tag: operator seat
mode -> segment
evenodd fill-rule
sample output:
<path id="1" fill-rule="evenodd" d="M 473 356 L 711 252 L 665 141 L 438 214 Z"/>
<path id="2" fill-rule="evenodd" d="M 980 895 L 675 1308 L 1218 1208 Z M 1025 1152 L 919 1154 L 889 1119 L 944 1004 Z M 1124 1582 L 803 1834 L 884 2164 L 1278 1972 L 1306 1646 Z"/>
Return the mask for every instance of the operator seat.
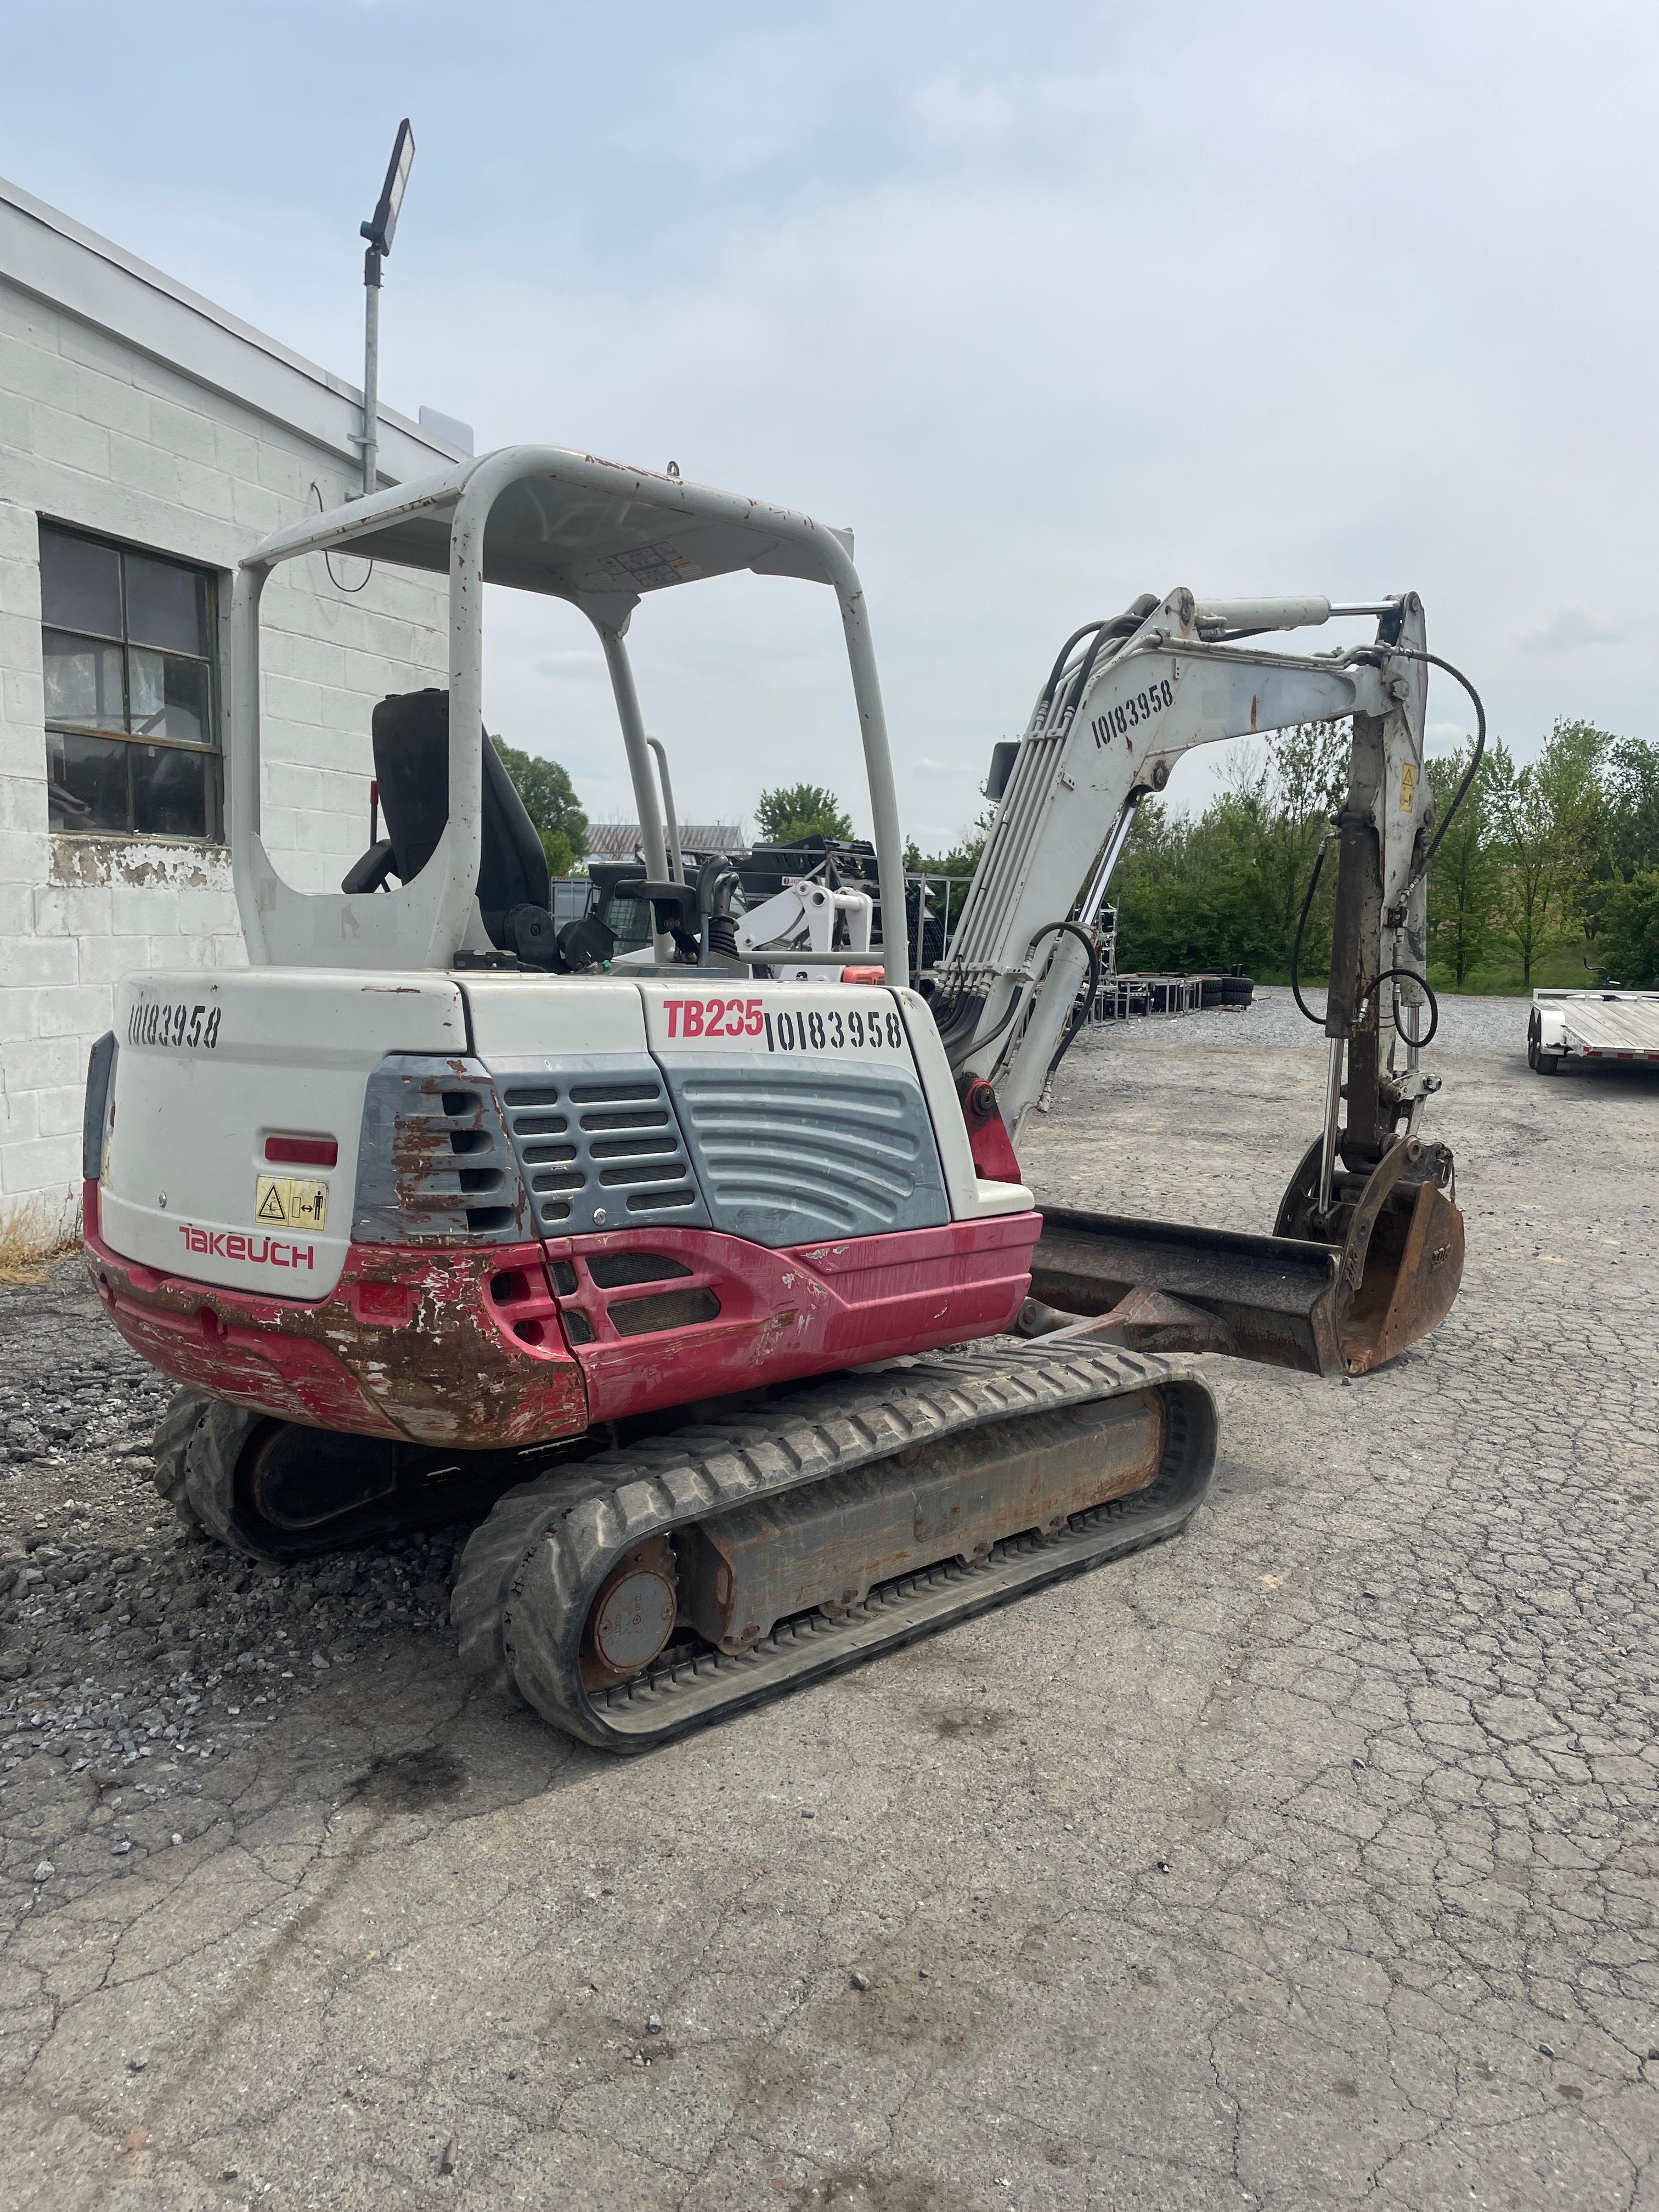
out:
<path id="1" fill-rule="evenodd" d="M 392 874 L 407 884 L 430 859 L 447 820 L 449 696 L 446 690 L 432 689 L 386 697 L 374 707 L 372 721 L 374 772 L 387 835 L 349 870 L 341 887 L 349 893 L 379 890 Z M 482 848 L 477 892 L 484 929 L 497 949 L 538 965 L 558 965 L 550 908 L 550 882 L 545 852 L 523 803 L 486 732 L 483 749 Z"/>

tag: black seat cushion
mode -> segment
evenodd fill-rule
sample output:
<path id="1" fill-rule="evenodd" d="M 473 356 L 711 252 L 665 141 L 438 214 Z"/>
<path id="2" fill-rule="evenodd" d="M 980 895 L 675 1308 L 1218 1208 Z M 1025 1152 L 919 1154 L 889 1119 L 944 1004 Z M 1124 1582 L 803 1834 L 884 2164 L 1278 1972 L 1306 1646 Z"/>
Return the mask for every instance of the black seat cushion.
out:
<path id="1" fill-rule="evenodd" d="M 392 849 L 392 866 L 403 884 L 412 881 L 433 854 L 447 819 L 449 698 L 446 690 L 428 689 L 385 698 L 374 709 L 372 727 L 374 768 L 386 833 Z M 504 924 L 509 910 L 523 904 L 547 909 L 551 895 L 544 850 L 530 817 L 487 734 L 483 732 L 482 851 L 477 890 L 484 928 L 497 948 L 512 951 Z"/>

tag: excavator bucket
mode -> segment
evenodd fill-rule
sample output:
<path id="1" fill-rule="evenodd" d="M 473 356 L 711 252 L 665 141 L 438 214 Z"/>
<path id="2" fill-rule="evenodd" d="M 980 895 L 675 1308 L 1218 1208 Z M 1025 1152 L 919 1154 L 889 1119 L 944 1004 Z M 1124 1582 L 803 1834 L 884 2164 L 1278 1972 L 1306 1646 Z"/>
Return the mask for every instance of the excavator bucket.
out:
<path id="1" fill-rule="evenodd" d="M 1150 1352 L 1208 1350 L 1324 1376 L 1370 1373 L 1434 1328 L 1455 1300 L 1463 1265 L 1463 1218 L 1436 1178 L 1434 1151 L 1411 1139 L 1395 1146 L 1340 1212 L 1344 1233 L 1340 1243 L 1283 1231 L 1307 1221 L 1303 1185 L 1318 1165 L 1316 1146 L 1286 1192 L 1276 1235 L 1265 1236 L 1059 1208 L 1045 1209 L 1042 1236 L 1033 1255 L 1030 1299 L 1020 1325 L 1028 1334 L 1044 1334 L 1085 1321 L 1086 1331 Z"/>

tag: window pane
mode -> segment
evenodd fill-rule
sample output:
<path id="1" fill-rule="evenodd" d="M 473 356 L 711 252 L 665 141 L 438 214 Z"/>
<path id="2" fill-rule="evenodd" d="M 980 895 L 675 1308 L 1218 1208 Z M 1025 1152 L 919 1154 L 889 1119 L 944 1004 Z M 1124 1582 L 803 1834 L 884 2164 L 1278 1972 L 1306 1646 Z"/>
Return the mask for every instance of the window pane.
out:
<path id="1" fill-rule="evenodd" d="M 204 755 L 135 744 L 129 748 L 132 754 L 135 830 L 139 834 L 205 837 L 207 831 L 207 775 L 210 763 Z"/>
<path id="2" fill-rule="evenodd" d="M 618 951 L 635 950 L 652 941 L 653 925 L 652 914 L 646 902 L 619 891 L 611 897 L 604 915 L 605 921 L 617 935 Z"/>
<path id="3" fill-rule="evenodd" d="M 48 722 L 61 721 L 119 731 L 125 727 L 121 675 L 121 647 L 48 629 L 43 635 L 46 716 Z"/>
<path id="4" fill-rule="evenodd" d="M 117 637 L 122 634 L 118 553 L 113 549 L 43 528 L 40 532 L 42 611 L 44 623 Z"/>
<path id="5" fill-rule="evenodd" d="M 127 635 L 136 641 L 204 657 L 210 652 L 207 579 L 193 572 L 133 554 L 126 555 Z"/>
<path id="6" fill-rule="evenodd" d="M 134 735 L 168 738 L 182 743 L 205 744 L 213 741 L 209 713 L 208 671 L 204 664 L 133 647 L 129 657 L 131 727 Z"/>
<path id="7" fill-rule="evenodd" d="M 127 790 L 127 742 L 51 732 L 46 738 L 49 786 L 49 827 L 53 830 L 107 830 L 126 833 L 130 827 Z"/>

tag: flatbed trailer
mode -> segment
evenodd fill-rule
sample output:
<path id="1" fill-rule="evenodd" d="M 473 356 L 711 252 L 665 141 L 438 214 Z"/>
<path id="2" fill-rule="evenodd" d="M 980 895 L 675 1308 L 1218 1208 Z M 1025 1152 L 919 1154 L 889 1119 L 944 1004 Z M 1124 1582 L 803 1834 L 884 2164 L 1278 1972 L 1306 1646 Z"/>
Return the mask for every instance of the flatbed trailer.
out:
<path id="1" fill-rule="evenodd" d="M 1659 990 L 1544 988 L 1534 992 L 1529 1020 L 1528 1050 L 1529 1066 L 1540 1073 L 1554 1075 L 1564 1062 L 1615 1060 L 1659 1064 Z"/>

